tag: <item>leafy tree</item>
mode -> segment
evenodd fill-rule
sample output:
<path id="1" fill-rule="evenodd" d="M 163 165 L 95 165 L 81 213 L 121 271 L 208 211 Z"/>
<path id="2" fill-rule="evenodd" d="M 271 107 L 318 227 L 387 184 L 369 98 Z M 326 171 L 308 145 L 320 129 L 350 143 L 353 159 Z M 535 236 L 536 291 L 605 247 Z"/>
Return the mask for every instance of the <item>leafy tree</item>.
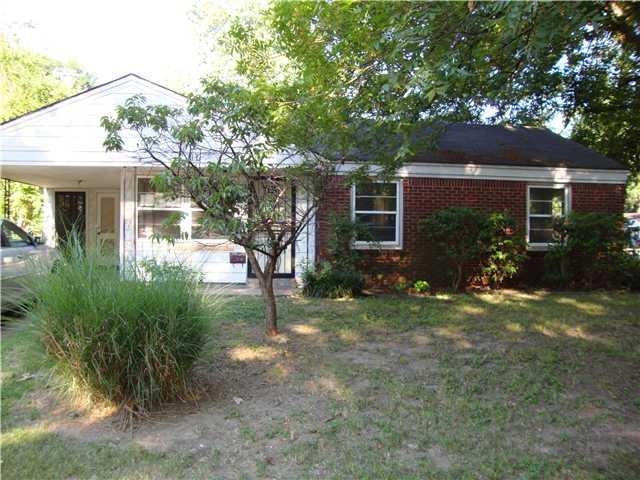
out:
<path id="1" fill-rule="evenodd" d="M 276 1 L 258 25 L 240 19 L 230 31 L 228 42 L 245 74 L 254 81 L 269 82 L 273 77 L 286 84 L 300 101 L 298 117 L 318 119 L 314 129 L 330 139 L 329 145 L 372 144 L 380 134 L 353 135 L 352 126 L 365 119 L 389 137 L 395 133 L 402 140 L 389 155 L 371 159 L 392 169 L 409 156 L 411 130 L 419 119 L 440 126 L 442 121 L 472 121 L 542 125 L 560 112 L 568 125 L 575 125 L 576 138 L 635 169 L 640 169 L 638 154 L 639 102 L 640 4 L 615 2 L 292 2 Z M 263 66 L 272 58 L 287 58 L 278 75 Z"/>
<path id="2" fill-rule="evenodd" d="M 3 180 L 0 187 L 0 198 L 3 199 L 0 211 L 0 217 L 10 219 L 26 230 L 37 236 L 41 235 L 43 226 L 43 195 L 40 187 L 13 181 Z"/>
<path id="3" fill-rule="evenodd" d="M 203 94 L 190 95 L 185 109 L 159 105 L 148 105 L 143 97 L 134 97 L 118 108 L 115 117 L 104 117 L 102 123 L 107 133 L 105 144 L 108 151 L 124 149 L 123 130 L 133 130 L 139 140 L 139 154 L 165 168 L 154 180 L 154 186 L 170 197 L 187 196 L 203 210 L 203 228 L 223 235 L 233 243 L 243 246 L 252 270 L 259 281 L 266 307 L 266 331 L 268 335 L 277 335 L 277 313 L 273 285 L 273 278 L 279 258 L 294 242 L 313 216 L 333 168 L 333 164 L 307 151 L 290 149 L 288 144 L 282 143 L 282 129 L 288 126 L 280 110 L 276 110 L 268 89 L 255 91 L 232 84 L 211 80 L 203 83 Z M 305 200 L 295 201 L 294 190 Z"/>
<path id="4" fill-rule="evenodd" d="M 78 66 L 72 63 L 64 63 L 50 58 L 44 55 L 21 48 L 14 42 L 9 41 L 5 36 L 0 35 L 0 122 L 4 122 L 80 91 L 90 86 L 92 81 L 89 75 Z M 17 182 L 6 182 L 2 181 L 2 203 L 0 216 L 9 217 L 24 228 L 38 233 L 42 232 L 43 210 L 43 201 L 41 188 Z"/>
<path id="5" fill-rule="evenodd" d="M 625 211 L 633 213 L 634 212 L 640 212 L 640 176 L 635 176 L 629 180 L 627 185 L 626 194 Z"/>
<path id="6" fill-rule="evenodd" d="M 90 76 L 76 64 L 58 61 L 41 54 L 24 49 L 0 34 L 0 122 L 6 121 L 83 90 L 91 86 L 92 80 Z"/>

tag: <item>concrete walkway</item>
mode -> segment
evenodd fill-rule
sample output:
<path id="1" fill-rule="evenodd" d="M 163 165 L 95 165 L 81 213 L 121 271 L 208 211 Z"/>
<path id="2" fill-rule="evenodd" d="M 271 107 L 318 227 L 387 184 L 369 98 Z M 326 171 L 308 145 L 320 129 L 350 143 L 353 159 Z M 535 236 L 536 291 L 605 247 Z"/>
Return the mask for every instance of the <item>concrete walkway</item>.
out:
<path id="1" fill-rule="evenodd" d="M 213 294 L 228 296 L 236 296 L 240 295 L 255 296 L 261 295 L 261 291 L 257 279 L 249 278 L 246 284 L 205 284 L 204 288 L 206 292 Z M 289 296 L 298 292 L 298 288 L 294 279 L 288 278 L 276 278 L 274 281 L 274 292 L 276 296 Z"/>

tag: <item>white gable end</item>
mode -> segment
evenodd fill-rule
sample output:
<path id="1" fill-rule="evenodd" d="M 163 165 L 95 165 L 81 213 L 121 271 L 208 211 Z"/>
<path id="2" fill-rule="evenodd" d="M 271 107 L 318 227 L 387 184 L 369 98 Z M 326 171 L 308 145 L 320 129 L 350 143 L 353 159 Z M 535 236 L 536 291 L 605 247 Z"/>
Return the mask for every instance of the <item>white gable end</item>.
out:
<path id="1" fill-rule="evenodd" d="M 122 78 L 69 98 L 0 126 L 0 165 L 65 166 L 132 166 L 140 163 L 135 153 L 123 152 L 105 152 L 103 144 L 105 132 L 100 125 L 101 118 L 106 115 L 113 115 L 117 106 L 122 104 L 133 95 L 143 95 L 149 103 L 182 106 L 187 102 L 184 97 L 172 91 L 133 75 L 128 75 Z M 135 137 L 129 136 L 125 150 L 136 151 Z"/>

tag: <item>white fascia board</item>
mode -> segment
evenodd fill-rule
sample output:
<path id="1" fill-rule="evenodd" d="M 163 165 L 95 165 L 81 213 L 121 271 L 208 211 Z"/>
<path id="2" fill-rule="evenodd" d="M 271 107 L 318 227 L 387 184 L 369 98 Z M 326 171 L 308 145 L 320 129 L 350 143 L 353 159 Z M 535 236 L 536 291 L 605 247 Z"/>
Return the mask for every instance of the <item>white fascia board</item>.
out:
<path id="1" fill-rule="evenodd" d="M 560 167 L 530 167 L 495 165 L 466 165 L 435 163 L 408 163 L 397 169 L 397 176 L 402 178 L 419 177 L 461 179 L 496 180 L 535 182 L 548 182 L 561 184 L 574 183 L 625 184 L 629 173 L 627 170 L 576 169 Z M 346 163 L 338 167 L 337 172 L 343 175 L 355 170 L 363 164 L 351 163 Z M 372 172 L 379 171 L 381 167 L 371 167 Z"/>

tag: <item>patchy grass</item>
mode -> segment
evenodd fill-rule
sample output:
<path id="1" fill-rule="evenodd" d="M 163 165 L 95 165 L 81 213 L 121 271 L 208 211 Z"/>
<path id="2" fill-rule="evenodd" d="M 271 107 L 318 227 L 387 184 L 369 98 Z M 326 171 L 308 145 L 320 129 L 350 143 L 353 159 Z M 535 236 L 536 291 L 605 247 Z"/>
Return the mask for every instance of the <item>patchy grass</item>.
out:
<path id="1" fill-rule="evenodd" d="M 2 341 L 2 472 L 4 478 L 420 478 L 449 479 L 482 478 L 628 479 L 640 476 L 640 296 L 622 293 L 506 293 L 440 296 L 423 298 L 386 297 L 352 300 L 280 299 L 282 335 L 271 341 L 262 336 L 262 305 L 259 298 L 243 297 L 229 300 L 211 319 L 216 333 L 196 371 L 207 392 L 197 405 L 176 405 L 130 432 L 116 430 L 108 413 L 90 412 L 53 394 L 55 383 L 36 339 L 28 327 L 9 333 Z"/>

